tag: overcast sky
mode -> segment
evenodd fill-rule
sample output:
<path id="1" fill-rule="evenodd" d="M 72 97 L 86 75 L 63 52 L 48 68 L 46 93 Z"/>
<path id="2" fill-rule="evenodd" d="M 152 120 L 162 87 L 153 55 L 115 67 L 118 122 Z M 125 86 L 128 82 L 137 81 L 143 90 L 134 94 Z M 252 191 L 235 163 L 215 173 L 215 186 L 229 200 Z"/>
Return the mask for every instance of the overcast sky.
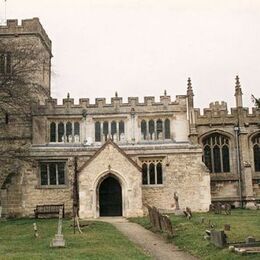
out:
<path id="1" fill-rule="evenodd" d="M 64 98 L 69 91 L 72 98 L 87 97 L 93 102 L 95 97 L 105 97 L 110 99 L 116 91 L 126 101 L 127 96 L 138 96 L 141 101 L 144 96 L 154 96 L 158 99 L 166 89 L 168 94 L 172 96 L 186 94 L 187 77 L 191 77 L 195 94 L 195 107 L 207 107 L 210 101 L 223 100 L 229 102 L 229 107 L 234 105 L 234 94 L 235 76 L 239 74 L 244 95 L 244 105 L 252 107 L 251 94 L 260 97 L 260 0 L 156 0 L 41 0 L 7 0 L 7 19 L 21 19 L 38 17 L 53 43 L 52 76 L 52 96 L 58 98 Z M 4 20 L 4 0 L 0 0 L 0 18 Z"/>

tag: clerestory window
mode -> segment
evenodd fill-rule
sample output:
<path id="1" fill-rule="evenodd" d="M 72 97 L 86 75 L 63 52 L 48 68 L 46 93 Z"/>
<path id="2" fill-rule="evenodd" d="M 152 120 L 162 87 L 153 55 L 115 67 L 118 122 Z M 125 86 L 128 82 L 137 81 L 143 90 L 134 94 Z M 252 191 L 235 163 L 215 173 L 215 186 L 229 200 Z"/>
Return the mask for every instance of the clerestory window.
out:
<path id="1" fill-rule="evenodd" d="M 260 133 L 257 134 L 257 135 L 252 138 L 253 149 L 254 159 L 254 168 L 256 172 L 260 172 Z"/>
<path id="2" fill-rule="evenodd" d="M 67 122 L 50 122 L 50 126 L 49 137 L 50 142 L 70 143 L 76 143 L 80 142 L 80 124 L 79 122 L 75 122 L 69 121 Z"/>
<path id="3" fill-rule="evenodd" d="M 208 136 L 203 139 L 203 149 L 204 151 L 203 160 L 206 166 L 207 166 L 211 173 L 230 172 L 230 165 L 229 144 L 230 146 L 228 137 L 225 136 L 217 133 L 215 133 Z"/>

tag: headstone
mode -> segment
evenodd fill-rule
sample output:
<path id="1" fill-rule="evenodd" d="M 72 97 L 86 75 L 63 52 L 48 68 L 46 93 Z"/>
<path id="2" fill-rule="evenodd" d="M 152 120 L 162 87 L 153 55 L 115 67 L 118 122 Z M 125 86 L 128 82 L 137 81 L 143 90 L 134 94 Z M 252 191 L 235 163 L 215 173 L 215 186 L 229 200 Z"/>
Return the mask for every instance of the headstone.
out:
<path id="1" fill-rule="evenodd" d="M 53 247 L 65 247 L 65 241 L 63 237 L 62 230 L 62 224 L 63 210 L 61 207 L 59 210 L 59 217 L 58 226 L 57 235 L 56 233 L 55 237 L 51 242 L 50 246 Z"/>
<path id="2" fill-rule="evenodd" d="M 38 238 L 39 236 L 37 228 L 37 224 L 35 223 L 33 223 L 34 235 L 35 238 Z"/>
<path id="3" fill-rule="evenodd" d="M 174 192 L 175 208 L 175 210 L 180 210 L 179 204 L 178 200 L 179 200 L 178 196 L 176 192 Z"/>
<path id="4" fill-rule="evenodd" d="M 223 232 L 225 231 L 220 231 L 212 230 L 211 233 L 210 239 L 211 243 L 212 243 L 217 247 L 221 248 L 225 247 L 227 243 L 226 238 L 227 238 L 225 233 Z"/>
<path id="5" fill-rule="evenodd" d="M 226 231 L 230 231 L 230 224 L 225 224 L 224 227 L 225 232 Z"/>
<path id="6" fill-rule="evenodd" d="M 256 241 L 254 237 L 252 236 L 248 236 L 250 237 L 247 237 L 245 241 L 246 241 L 246 244 L 249 244 L 257 242 Z"/>

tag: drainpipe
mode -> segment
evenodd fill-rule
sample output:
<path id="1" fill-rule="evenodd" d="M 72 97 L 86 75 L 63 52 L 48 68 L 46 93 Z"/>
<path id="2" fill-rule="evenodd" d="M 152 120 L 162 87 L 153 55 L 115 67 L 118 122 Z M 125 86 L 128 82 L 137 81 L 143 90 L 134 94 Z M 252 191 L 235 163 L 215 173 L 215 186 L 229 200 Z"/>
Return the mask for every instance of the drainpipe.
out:
<path id="1" fill-rule="evenodd" d="M 239 133 L 240 135 L 240 128 L 239 126 L 235 126 L 234 128 L 235 134 L 236 147 L 237 169 L 237 173 L 239 177 L 239 193 L 240 203 L 240 207 L 243 208 L 242 188 L 242 180 L 241 163 L 240 146 Z"/>

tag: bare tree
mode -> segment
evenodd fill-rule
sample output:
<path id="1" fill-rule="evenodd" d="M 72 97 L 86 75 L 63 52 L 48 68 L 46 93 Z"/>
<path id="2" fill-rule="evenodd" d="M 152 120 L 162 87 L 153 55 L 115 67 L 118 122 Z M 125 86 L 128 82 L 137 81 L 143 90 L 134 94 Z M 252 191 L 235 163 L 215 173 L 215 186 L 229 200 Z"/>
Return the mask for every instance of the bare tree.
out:
<path id="1" fill-rule="evenodd" d="M 37 42 L 8 40 L 0 38 L 0 174 L 0 189 L 8 173 L 17 171 L 23 161 L 29 160 L 27 156 L 31 142 L 32 112 L 32 104 L 49 96 L 49 90 L 44 83 L 44 71 L 49 69 L 49 63 L 46 57 L 46 51 L 37 44 Z"/>

